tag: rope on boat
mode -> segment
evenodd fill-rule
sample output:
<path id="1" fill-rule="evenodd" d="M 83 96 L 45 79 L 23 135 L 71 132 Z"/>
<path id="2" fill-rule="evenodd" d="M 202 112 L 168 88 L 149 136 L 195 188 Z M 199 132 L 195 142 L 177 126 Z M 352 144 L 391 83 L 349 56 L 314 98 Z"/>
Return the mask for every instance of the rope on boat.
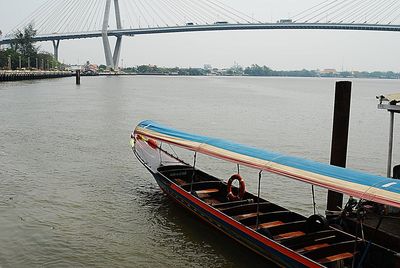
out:
<path id="1" fill-rule="evenodd" d="M 373 234 L 369 240 L 369 241 L 363 253 L 362 257 L 361 257 L 358 265 L 357 268 L 362 268 L 362 265 L 367 256 L 367 254 L 369 250 L 373 240 L 375 240 L 376 235 L 384 217 L 383 212 L 382 210 L 380 213 L 380 217 L 377 225 L 375 229 Z"/>
<path id="2" fill-rule="evenodd" d="M 311 185 L 312 189 L 312 194 L 313 208 L 313 213 L 315 216 L 316 212 L 316 208 L 315 195 L 314 185 Z"/>
<path id="3" fill-rule="evenodd" d="M 190 193 L 193 193 L 193 186 L 195 175 L 196 160 L 197 158 L 197 151 L 196 153 L 195 151 L 194 156 L 193 171 L 191 184 L 190 189 Z"/>
<path id="4" fill-rule="evenodd" d="M 159 152 L 160 162 L 160 166 L 162 166 L 162 147 L 163 143 L 161 142 L 160 141 Z"/>
<path id="5" fill-rule="evenodd" d="M 260 186 L 262 174 L 262 169 L 259 173 L 258 189 L 257 204 L 257 211 L 256 226 L 256 230 L 258 230 L 259 222 L 259 212 L 260 196 Z"/>
<path id="6" fill-rule="evenodd" d="M 356 213 L 357 217 L 357 222 L 355 232 L 355 240 L 353 254 L 352 266 L 350 267 L 354 268 L 356 259 L 355 256 L 357 251 L 358 233 L 358 228 L 360 228 L 362 242 L 363 240 L 365 243 L 364 235 L 363 222 L 366 214 L 365 209 L 363 205 L 363 199 L 360 199 L 357 205 L 357 209 Z M 359 265 L 361 262 L 360 260 Z M 380 225 L 376 226 L 379 227 L 379 226 Z M 359 267 L 359 266 L 360 265 L 356 266 Z"/>

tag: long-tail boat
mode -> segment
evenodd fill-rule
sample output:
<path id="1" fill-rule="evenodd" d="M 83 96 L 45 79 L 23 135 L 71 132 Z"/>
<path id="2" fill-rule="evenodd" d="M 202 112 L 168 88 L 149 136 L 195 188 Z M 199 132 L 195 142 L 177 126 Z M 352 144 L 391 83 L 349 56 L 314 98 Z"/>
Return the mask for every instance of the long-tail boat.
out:
<path id="1" fill-rule="evenodd" d="M 362 231 L 362 216 L 376 203 L 400 208 L 400 181 L 303 159 L 284 155 L 239 144 L 225 140 L 192 134 L 167 127 L 151 121 L 142 121 L 131 135 L 131 143 L 134 154 L 155 178 L 162 191 L 185 208 L 238 242 L 281 267 L 400 267 L 400 255 L 397 251 L 364 239 Z M 313 185 L 336 191 L 351 196 L 340 217 L 355 217 L 359 225 L 359 232 L 352 234 L 345 232 L 337 221 L 333 224 L 322 215 L 316 214 L 306 217 L 264 199 L 260 197 L 260 189 L 256 195 L 245 191 L 245 183 L 240 174 L 233 174 L 227 182 L 204 172 L 196 168 L 196 157 L 197 153 L 207 155 L 252 168 L 259 171 L 258 190 L 260 186 L 262 172 L 269 172 L 281 175 Z M 174 145 L 194 152 L 194 164 L 188 164 L 178 157 L 173 150 Z M 239 188 L 232 185 L 234 180 L 239 180 Z"/>

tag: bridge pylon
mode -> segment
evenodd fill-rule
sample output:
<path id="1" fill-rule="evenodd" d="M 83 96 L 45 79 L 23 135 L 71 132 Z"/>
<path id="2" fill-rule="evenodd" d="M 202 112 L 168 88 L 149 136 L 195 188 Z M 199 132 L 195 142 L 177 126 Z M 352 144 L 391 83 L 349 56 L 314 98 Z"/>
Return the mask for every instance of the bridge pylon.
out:
<path id="1" fill-rule="evenodd" d="M 108 28 L 109 20 L 111 5 L 111 0 L 107 0 L 106 4 L 102 30 L 102 37 L 105 55 L 106 63 L 107 67 L 111 69 L 117 69 L 119 63 L 120 53 L 122 41 L 122 36 L 117 36 L 116 45 L 115 43 L 114 53 L 111 52 L 111 48 L 108 36 Z M 118 30 L 122 29 L 121 17 L 120 12 L 119 4 L 119 0 L 113 0 L 114 4 L 116 23 Z"/>
<path id="2" fill-rule="evenodd" d="M 52 40 L 54 51 L 54 57 L 57 62 L 58 60 L 59 52 L 59 48 L 60 40 Z"/>

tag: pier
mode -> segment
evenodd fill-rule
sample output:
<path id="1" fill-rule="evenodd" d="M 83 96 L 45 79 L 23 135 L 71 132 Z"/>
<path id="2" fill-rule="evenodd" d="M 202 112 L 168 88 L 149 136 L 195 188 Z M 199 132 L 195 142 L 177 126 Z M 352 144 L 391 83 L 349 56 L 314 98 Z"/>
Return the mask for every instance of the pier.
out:
<path id="1" fill-rule="evenodd" d="M 36 79 L 46 79 L 53 78 L 70 77 L 74 75 L 72 72 L 68 71 L 0 71 L 0 82 L 9 81 L 31 80 Z"/>

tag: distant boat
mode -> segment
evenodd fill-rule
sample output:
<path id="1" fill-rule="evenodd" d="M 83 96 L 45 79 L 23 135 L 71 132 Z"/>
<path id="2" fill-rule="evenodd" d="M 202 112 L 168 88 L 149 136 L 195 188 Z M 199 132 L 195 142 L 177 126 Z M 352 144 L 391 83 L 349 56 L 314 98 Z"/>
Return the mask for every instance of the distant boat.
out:
<path id="1" fill-rule="evenodd" d="M 198 153 L 204 154 L 237 164 L 249 167 L 260 171 L 259 184 L 264 171 L 278 174 L 307 183 L 350 195 L 362 199 L 358 202 L 353 200 L 347 205 L 359 212 L 364 208 L 362 200 L 370 200 L 400 208 L 400 184 L 398 180 L 373 175 L 298 158 L 283 155 L 219 139 L 187 133 L 164 126 L 151 121 L 143 121 L 135 129 L 131 136 L 132 149 L 137 158 L 151 173 L 164 193 L 197 216 L 238 242 L 281 267 L 400 267 L 400 257 L 399 253 L 345 232 L 337 225 L 331 225 L 324 216 L 316 214 L 305 217 L 261 198 L 259 194 L 255 195 L 245 191 L 245 182 L 239 173 L 231 176 L 227 183 L 196 168 L 196 157 Z M 177 146 L 194 152 L 194 165 L 183 162 L 175 153 L 171 146 Z M 239 180 L 239 187 L 231 186 L 234 180 Z"/>

